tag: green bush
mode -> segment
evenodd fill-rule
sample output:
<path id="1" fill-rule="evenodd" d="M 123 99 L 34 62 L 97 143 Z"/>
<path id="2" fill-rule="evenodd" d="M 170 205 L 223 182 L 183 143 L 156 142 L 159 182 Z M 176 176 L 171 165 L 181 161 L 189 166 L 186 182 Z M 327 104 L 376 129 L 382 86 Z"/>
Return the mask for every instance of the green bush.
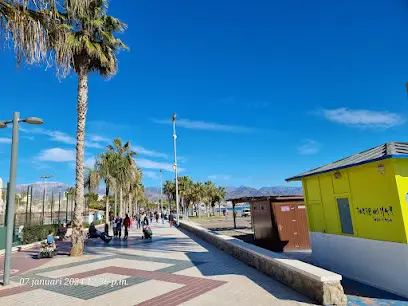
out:
<path id="1" fill-rule="evenodd" d="M 26 226 L 23 228 L 23 232 L 22 243 L 24 244 L 28 244 L 46 239 L 49 233 L 49 230 L 53 230 L 55 235 L 59 226 L 55 224 L 56 225 L 38 225 Z"/>

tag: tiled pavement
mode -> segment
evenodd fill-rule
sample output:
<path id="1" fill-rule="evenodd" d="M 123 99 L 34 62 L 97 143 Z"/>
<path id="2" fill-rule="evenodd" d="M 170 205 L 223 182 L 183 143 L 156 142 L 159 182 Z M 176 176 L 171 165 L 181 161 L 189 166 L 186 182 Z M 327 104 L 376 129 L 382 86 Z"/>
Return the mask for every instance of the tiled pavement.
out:
<path id="1" fill-rule="evenodd" d="M 128 241 L 114 239 L 107 245 L 101 241 L 93 240 L 87 244 L 86 253 L 83 257 L 77 258 L 60 255 L 50 260 L 39 260 L 31 257 L 31 253 L 14 255 L 25 258 L 25 268 L 12 278 L 12 286 L 0 288 L 0 305 L 147 305 L 161 306 L 184 305 L 188 306 L 207 305 L 309 305 L 310 301 L 305 297 L 238 261 L 203 241 L 189 236 L 175 228 L 169 228 L 167 224 L 153 224 L 153 241 L 141 240 L 141 231 L 133 228 Z M 27 270 L 30 265 L 33 270 Z M 19 270 L 18 266 L 12 266 Z"/>

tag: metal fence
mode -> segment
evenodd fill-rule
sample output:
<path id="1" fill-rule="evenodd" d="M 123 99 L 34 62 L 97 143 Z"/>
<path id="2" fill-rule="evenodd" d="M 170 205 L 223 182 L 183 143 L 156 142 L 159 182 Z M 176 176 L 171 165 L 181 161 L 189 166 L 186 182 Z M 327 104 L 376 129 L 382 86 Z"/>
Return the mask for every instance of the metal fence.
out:
<path id="1" fill-rule="evenodd" d="M 44 189 L 28 187 L 26 191 L 21 192 L 20 194 L 16 195 L 14 220 L 16 228 L 24 225 L 55 224 L 70 223 L 73 217 L 74 206 L 75 200 L 72 194 L 62 191 L 55 192 L 53 191 L 46 192 Z M 7 197 L 7 189 L 2 189 L 0 196 L 0 226 L 5 226 L 7 205 L 6 201 Z M 88 216 L 88 208 L 86 198 L 84 216 Z"/>

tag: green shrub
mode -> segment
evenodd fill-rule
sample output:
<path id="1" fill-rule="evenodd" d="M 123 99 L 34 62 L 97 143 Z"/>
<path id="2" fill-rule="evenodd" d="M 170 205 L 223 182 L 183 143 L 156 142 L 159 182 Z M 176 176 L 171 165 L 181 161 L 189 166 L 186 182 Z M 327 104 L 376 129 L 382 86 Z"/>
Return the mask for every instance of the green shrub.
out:
<path id="1" fill-rule="evenodd" d="M 56 234 L 58 227 L 58 225 L 33 225 L 31 226 L 26 226 L 23 228 L 23 232 L 22 243 L 24 244 L 28 244 L 46 239 L 49 233 L 49 230 L 53 230 L 55 235 Z"/>

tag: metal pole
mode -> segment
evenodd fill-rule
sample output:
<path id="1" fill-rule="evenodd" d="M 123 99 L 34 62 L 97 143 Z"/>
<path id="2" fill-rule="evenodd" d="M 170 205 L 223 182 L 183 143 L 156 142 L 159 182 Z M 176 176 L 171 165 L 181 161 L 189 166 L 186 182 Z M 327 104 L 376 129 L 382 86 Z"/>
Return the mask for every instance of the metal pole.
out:
<path id="1" fill-rule="evenodd" d="M 8 205 L 7 215 L 6 242 L 4 265 L 4 271 L 3 284 L 4 286 L 9 285 L 10 281 L 10 273 L 12 254 L 13 233 L 14 229 L 14 207 L 16 184 L 17 163 L 18 153 L 18 144 L 19 116 L 19 112 L 14 112 L 13 120 L 12 143 L 11 155 L 10 170 L 10 177 L 9 181 L 10 185 L 8 195 L 7 207 Z"/>
<path id="2" fill-rule="evenodd" d="M 54 199 L 54 195 L 52 190 L 51 205 L 51 224 L 53 224 L 53 211 Z"/>
<path id="3" fill-rule="evenodd" d="M 58 212 L 58 224 L 60 224 L 60 220 L 61 206 L 61 188 L 59 188 L 59 202 L 58 209 L 59 207 Z"/>
<path id="4" fill-rule="evenodd" d="M 30 214 L 29 223 L 31 226 L 32 214 L 32 210 L 33 194 L 33 188 L 31 185 L 30 200 Z"/>
<path id="5" fill-rule="evenodd" d="M 27 191 L 26 206 L 26 212 L 25 221 L 25 225 L 27 224 L 28 218 L 28 212 L 29 198 L 30 186 L 27 187 Z"/>
<path id="6" fill-rule="evenodd" d="M 66 196 L 66 224 L 68 224 L 68 209 L 69 199 L 69 195 L 67 191 Z"/>
<path id="7" fill-rule="evenodd" d="M 163 204 L 162 199 L 163 183 L 163 179 L 162 175 L 163 171 L 161 168 L 160 172 L 161 176 L 160 193 L 160 196 L 161 210 L 163 213 Z"/>
<path id="8" fill-rule="evenodd" d="M 173 122 L 173 130 L 174 150 L 174 164 L 175 178 L 176 198 L 176 209 L 177 221 L 177 225 L 179 225 L 179 203 L 178 184 L 178 177 L 177 164 L 176 145 L 176 137 L 177 139 L 176 132 L 176 113 L 174 113 L 173 116 L 172 120 Z"/>
<path id="9" fill-rule="evenodd" d="M 44 224 L 44 219 L 45 203 L 45 199 L 46 191 L 44 187 L 43 194 L 43 199 L 42 214 L 42 219 L 41 224 Z"/>

